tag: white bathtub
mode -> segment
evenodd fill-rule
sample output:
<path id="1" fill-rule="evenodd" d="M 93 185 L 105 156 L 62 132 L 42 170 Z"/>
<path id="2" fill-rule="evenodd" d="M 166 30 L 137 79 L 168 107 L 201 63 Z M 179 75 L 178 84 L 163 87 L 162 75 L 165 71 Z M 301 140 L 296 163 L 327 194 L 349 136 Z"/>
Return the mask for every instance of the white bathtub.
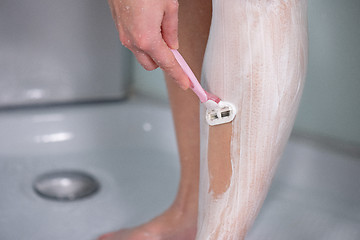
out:
<path id="1" fill-rule="evenodd" d="M 134 97 L 127 101 L 37 108 L 25 108 L 0 111 L 0 240 L 30 239 L 35 240 L 90 240 L 105 232 L 139 224 L 159 214 L 170 205 L 176 194 L 179 177 L 179 166 L 170 110 L 166 104 L 142 97 Z M 358 155 L 351 156 L 301 137 L 292 137 L 286 149 L 265 204 L 248 237 L 251 240 L 315 240 L 351 240 L 360 239 L 360 159 Z M 54 170 L 81 170 L 94 176 L 100 182 L 101 190 L 91 197 L 71 202 L 58 202 L 41 198 L 32 189 L 33 180 L 40 174 Z"/>

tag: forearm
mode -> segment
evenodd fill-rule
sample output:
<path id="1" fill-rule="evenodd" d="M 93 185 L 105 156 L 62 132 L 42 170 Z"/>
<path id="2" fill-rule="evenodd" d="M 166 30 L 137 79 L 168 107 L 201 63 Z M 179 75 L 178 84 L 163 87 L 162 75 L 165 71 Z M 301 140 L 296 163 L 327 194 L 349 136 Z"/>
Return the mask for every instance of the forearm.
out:
<path id="1" fill-rule="evenodd" d="M 242 239 L 255 219 L 266 195 L 278 161 L 292 128 L 303 87 L 305 77 L 307 60 L 307 29 L 306 0 L 296 0 L 248 1 L 242 0 L 213 0 L 213 20 L 204 63 L 203 82 L 208 89 L 225 100 L 234 103 L 239 110 L 233 124 L 211 127 L 202 122 L 202 136 L 200 202 L 200 213 L 197 239 Z"/>

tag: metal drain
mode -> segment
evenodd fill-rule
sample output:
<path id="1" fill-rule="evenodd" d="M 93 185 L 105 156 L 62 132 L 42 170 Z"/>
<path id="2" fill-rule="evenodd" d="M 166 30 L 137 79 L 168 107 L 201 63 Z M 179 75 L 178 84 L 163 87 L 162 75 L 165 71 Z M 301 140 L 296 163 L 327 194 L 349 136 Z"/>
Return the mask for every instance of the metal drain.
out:
<path id="1" fill-rule="evenodd" d="M 57 171 L 43 174 L 35 180 L 33 187 L 36 192 L 41 196 L 47 198 L 55 200 L 67 201 L 71 201 L 83 198 L 89 196 L 93 194 L 99 189 L 99 185 L 97 181 L 91 176 L 83 172 L 77 171 Z"/>

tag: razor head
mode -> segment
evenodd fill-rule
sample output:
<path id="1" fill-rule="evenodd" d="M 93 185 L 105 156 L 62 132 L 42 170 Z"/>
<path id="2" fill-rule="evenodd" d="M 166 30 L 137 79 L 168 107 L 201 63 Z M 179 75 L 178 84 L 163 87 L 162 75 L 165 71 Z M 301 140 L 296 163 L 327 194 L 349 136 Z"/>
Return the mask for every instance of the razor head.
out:
<path id="1" fill-rule="evenodd" d="M 217 105 L 217 107 L 207 108 L 206 113 L 206 120 L 208 124 L 212 126 L 217 125 L 218 125 L 230 122 L 235 118 L 236 113 L 236 109 L 234 105 L 228 102 L 220 101 Z"/>

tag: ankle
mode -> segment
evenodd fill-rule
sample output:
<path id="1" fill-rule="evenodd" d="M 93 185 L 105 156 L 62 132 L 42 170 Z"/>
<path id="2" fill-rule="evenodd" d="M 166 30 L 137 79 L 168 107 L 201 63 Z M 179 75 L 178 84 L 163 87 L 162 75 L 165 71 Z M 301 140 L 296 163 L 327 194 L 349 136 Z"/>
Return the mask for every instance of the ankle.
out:
<path id="1" fill-rule="evenodd" d="M 186 218 L 193 217 L 197 218 L 198 210 L 198 199 L 189 197 L 190 198 L 177 198 L 174 202 L 169 209 L 171 211 L 178 217 L 180 218 L 184 217 Z"/>

